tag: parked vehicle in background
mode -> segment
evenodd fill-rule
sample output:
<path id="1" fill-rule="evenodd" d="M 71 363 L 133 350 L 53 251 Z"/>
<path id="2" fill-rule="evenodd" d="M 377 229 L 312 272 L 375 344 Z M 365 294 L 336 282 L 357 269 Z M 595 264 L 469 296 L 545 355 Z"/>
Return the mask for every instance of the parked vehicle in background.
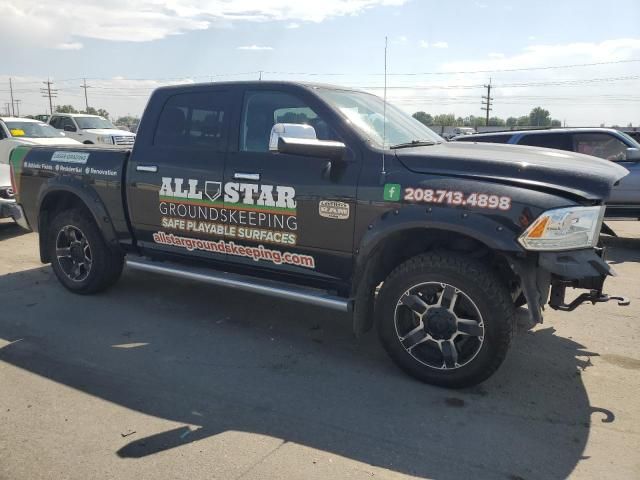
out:
<path id="1" fill-rule="evenodd" d="M 617 218 L 640 219 L 640 143 L 625 133 L 615 129 L 597 128 L 573 128 L 567 129 L 529 130 L 488 133 L 459 137 L 454 140 L 461 142 L 494 143 L 501 143 L 542 147 L 575 152 L 602 158 L 616 163 L 626 168 L 631 173 L 621 180 L 613 189 L 607 203 L 606 218 Z"/>
<path id="2" fill-rule="evenodd" d="M 629 172 L 600 159 L 544 149 L 447 143 L 411 116 L 368 93 L 323 85 L 258 81 L 164 87 L 156 90 L 148 102 L 134 149 L 22 147 L 13 151 L 11 161 L 17 202 L 15 215 L 21 225 L 39 231 L 41 261 L 51 264 L 60 282 L 73 293 L 88 294 L 103 290 L 117 281 L 125 264 L 131 268 L 243 290 L 251 294 L 263 294 L 349 313 L 357 336 L 376 326 L 383 346 L 400 368 L 422 381 L 450 387 L 475 385 L 493 374 L 505 358 L 512 335 L 517 305 L 527 304 L 531 321 L 541 323 L 543 306 L 569 312 L 584 302 L 628 301 L 602 293 L 605 280 L 612 271 L 597 247 L 605 201 L 613 184 Z M 570 303 L 564 302 L 567 287 L 587 290 Z"/>
<path id="3" fill-rule="evenodd" d="M 0 163 L 8 164 L 10 151 L 18 145 L 76 145 L 80 143 L 69 137 L 66 134 L 55 129 L 47 124 L 40 121 L 26 118 L 12 117 L 0 117 Z"/>
<path id="4" fill-rule="evenodd" d="M 38 120 L 16 117 L 0 117 L 0 218 L 5 218 L 11 215 L 8 207 L 14 202 L 9 171 L 9 163 L 10 152 L 16 147 L 22 145 L 79 145 L 79 142 L 65 136 L 65 134 Z"/>
<path id="5" fill-rule="evenodd" d="M 81 114 L 69 114 L 55 113 L 49 120 L 49 124 L 53 127 L 63 131 L 69 136 L 84 144 L 127 146 L 133 146 L 135 139 L 135 134 L 115 127 L 110 121 L 103 117 L 95 115 Z"/>
<path id="6" fill-rule="evenodd" d="M 444 133 L 443 136 L 446 140 L 451 140 L 456 137 L 470 135 L 477 133 L 475 129 L 470 127 L 456 127 L 449 132 Z"/>

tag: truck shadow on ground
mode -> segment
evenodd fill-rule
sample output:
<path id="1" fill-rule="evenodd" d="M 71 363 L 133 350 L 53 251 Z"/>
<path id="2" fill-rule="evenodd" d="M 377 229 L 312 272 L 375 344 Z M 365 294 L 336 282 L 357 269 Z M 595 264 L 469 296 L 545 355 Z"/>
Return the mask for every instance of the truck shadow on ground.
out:
<path id="1" fill-rule="evenodd" d="M 602 235 L 601 238 L 601 243 L 606 249 L 606 260 L 610 263 L 614 265 L 626 262 L 640 262 L 640 238 L 630 238 L 606 236 Z"/>
<path id="2" fill-rule="evenodd" d="M 21 236 L 27 234 L 32 233 L 22 228 L 13 221 L 4 220 L 0 220 L 0 241 L 7 239 Z"/>
<path id="3" fill-rule="evenodd" d="M 122 439 L 122 447 L 115 454 L 122 458 L 142 458 L 229 431 L 258 433 L 402 473 L 438 479 L 474 478 L 566 478 L 582 458 L 592 421 L 615 422 L 615 415 L 603 406 L 591 406 L 581 378 L 582 371 L 591 366 L 590 357 L 597 354 L 543 326 L 531 329 L 524 308 L 518 312 L 518 327 L 509 356 L 496 375 L 479 387 L 457 391 L 440 389 L 411 380 L 392 365 L 371 333 L 359 341 L 352 339 L 347 318 L 322 310 L 221 289 L 129 271 L 115 288 L 103 294 L 90 297 L 72 295 L 59 286 L 47 267 L 0 277 L 0 300 L 8 307 L 0 318 L 0 338 L 14 342 L 0 349 L 0 360 L 86 393 L 142 413 L 186 424 L 164 432 L 144 432 L 144 428 L 132 428 L 139 433 Z"/>

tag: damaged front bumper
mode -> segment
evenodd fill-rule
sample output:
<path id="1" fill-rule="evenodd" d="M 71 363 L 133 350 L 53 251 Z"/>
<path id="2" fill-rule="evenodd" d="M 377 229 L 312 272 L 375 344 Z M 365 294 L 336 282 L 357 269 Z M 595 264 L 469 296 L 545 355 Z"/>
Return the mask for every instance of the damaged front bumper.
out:
<path id="1" fill-rule="evenodd" d="M 616 275 L 615 271 L 604 261 L 604 249 L 596 248 L 562 252 L 542 252 L 524 259 L 512 259 L 511 266 L 520 279 L 523 293 L 526 299 L 532 320 L 542 323 L 542 311 L 547 302 L 552 309 L 564 311 L 572 311 L 585 302 L 589 302 L 593 304 L 615 300 L 621 306 L 629 305 L 629 300 L 621 296 L 608 295 L 603 292 L 603 286 L 607 277 Z M 589 290 L 567 304 L 565 299 L 567 287 Z"/>

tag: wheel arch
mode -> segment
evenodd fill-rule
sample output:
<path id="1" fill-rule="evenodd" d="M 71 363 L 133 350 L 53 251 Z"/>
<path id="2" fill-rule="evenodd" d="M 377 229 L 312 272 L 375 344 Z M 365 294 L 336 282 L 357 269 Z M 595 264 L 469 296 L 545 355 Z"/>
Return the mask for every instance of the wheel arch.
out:
<path id="1" fill-rule="evenodd" d="M 40 259 L 44 264 L 51 261 L 46 247 L 46 243 L 49 233 L 49 224 L 56 214 L 62 211 L 77 208 L 85 210 L 93 219 L 108 245 L 117 246 L 119 242 L 109 214 L 98 194 L 80 182 L 74 179 L 69 178 L 46 183 L 41 189 L 38 196 L 38 217 L 37 221 L 39 236 Z"/>
<path id="2" fill-rule="evenodd" d="M 482 259 L 505 275 L 508 282 L 515 284 L 519 282 L 519 278 L 510 267 L 508 254 L 521 250 L 515 241 L 513 234 L 502 234 L 506 229 L 494 221 L 478 215 L 466 225 L 461 222 L 433 221 L 402 221 L 400 212 L 393 214 L 397 221 L 392 221 L 383 228 L 370 228 L 357 251 L 352 287 L 354 302 L 353 329 L 357 337 L 372 328 L 376 288 L 391 272 L 396 266 L 419 254 L 436 249 L 452 251 Z M 460 219 L 466 221 L 469 216 Z"/>

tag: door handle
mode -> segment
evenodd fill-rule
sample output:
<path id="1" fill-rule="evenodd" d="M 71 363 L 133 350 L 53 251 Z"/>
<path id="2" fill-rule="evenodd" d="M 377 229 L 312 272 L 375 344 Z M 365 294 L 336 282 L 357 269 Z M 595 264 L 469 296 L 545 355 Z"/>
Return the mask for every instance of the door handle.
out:
<path id="1" fill-rule="evenodd" d="M 137 165 L 136 168 L 137 171 L 144 172 L 156 173 L 158 171 L 158 167 L 155 165 Z"/>
<path id="2" fill-rule="evenodd" d="M 233 176 L 234 179 L 242 180 L 259 181 L 261 177 L 260 174 L 256 173 L 249 173 L 236 172 Z"/>

